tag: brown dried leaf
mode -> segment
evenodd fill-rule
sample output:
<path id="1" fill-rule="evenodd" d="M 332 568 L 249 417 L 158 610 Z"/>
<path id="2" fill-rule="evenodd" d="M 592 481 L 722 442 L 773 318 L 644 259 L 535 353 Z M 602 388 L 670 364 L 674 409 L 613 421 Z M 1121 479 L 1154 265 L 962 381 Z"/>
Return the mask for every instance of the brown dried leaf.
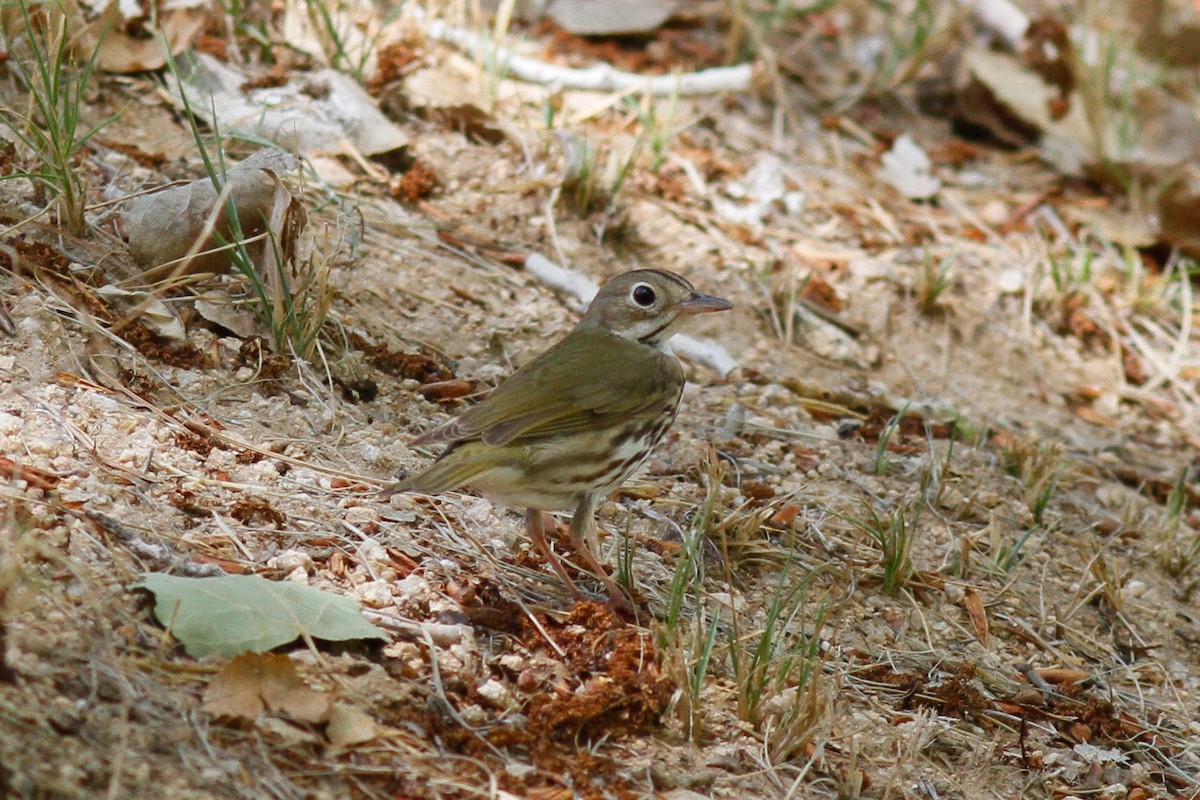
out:
<path id="1" fill-rule="evenodd" d="M 1188 163 L 1177 174 L 1178 180 L 1168 185 L 1158 198 L 1158 209 L 1161 237 L 1172 245 L 1180 248 L 1184 254 L 1193 258 L 1200 257 L 1200 169 Z"/>
<path id="2" fill-rule="evenodd" d="M 23 465 L 0 455 L 0 478 L 7 480 L 20 480 L 33 487 L 48 491 L 55 489 L 61 479 L 58 475 L 36 467 Z"/>
<path id="3" fill-rule="evenodd" d="M 146 72 L 160 69 L 167 63 L 163 40 L 169 44 L 172 55 L 178 55 L 190 46 L 209 20 L 209 12 L 198 8 L 163 9 L 157 13 L 157 26 L 147 19 L 113 20 L 113 15 L 119 13 L 119 3 L 112 3 L 107 10 L 81 30 L 81 46 L 84 52 L 95 52 L 96 67 L 107 72 L 124 73 Z M 79 13 L 78 5 L 72 3 L 72 12 Z M 83 23 L 81 14 L 77 22 Z"/>
<path id="4" fill-rule="evenodd" d="M 335 703 L 330 710 L 325 734 L 332 746 L 339 749 L 363 743 L 374 739 L 379 732 L 374 720 L 366 713 L 356 708 L 340 703 Z"/>
<path id="5" fill-rule="evenodd" d="M 1036 670 L 1038 676 L 1050 684 L 1078 683 L 1083 681 L 1088 678 L 1088 673 L 1084 670 L 1065 668 L 1041 668 Z"/>
<path id="6" fill-rule="evenodd" d="M 332 697 L 327 693 L 311 689 L 300 676 L 290 658 L 282 654 L 250 653 L 238 656 L 225 665 L 205 690 L 202 709 L 211 715 L 253 720 L 266 711 L 279 712 L 301 722 L 320 723 L 330 718 Z"/>
<path id="7" fill-rule="evenodd" d="M 982 598 L 978 591 L 971 587 L 965 588 L 964 605 L 977 638 L 986 649 L 989 645 L 990 638 L 989 629 L 989 624 L 984 603 Z"/>
<path id="8" fill-rule="evenodd" d="M 1079 405 L 1072 407 L 1073 413 L 1079 418 L 1085 421 L 1099 426 L 1113 428 L 1117 427 L 1118 423 L 1114 418 L 1101 412 L 1089 405 Z"/>
<path id="9" fill-rule="evenodd" d="M 449 380 L 426 383 L 416 390 L 427 400 L 441 402 L 460 398 L 472 394 L 478 390 L 478 385 L 473 381 L 461 379 L 453 379 Z"/>

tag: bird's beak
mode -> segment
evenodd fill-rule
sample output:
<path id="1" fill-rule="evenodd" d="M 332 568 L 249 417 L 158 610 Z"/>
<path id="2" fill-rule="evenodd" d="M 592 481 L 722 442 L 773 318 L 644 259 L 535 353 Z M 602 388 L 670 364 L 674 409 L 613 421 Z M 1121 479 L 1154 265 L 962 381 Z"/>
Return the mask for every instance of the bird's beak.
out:
<path id="1" fill-rule="evenodd" d="M 697 292 L 693 292 L 690 296 L 681 302 L 678 307 L 681 313 L 688 314 L 693 314 L 724 311 L 732 308 L 733 304 L 725 299 Z"/>

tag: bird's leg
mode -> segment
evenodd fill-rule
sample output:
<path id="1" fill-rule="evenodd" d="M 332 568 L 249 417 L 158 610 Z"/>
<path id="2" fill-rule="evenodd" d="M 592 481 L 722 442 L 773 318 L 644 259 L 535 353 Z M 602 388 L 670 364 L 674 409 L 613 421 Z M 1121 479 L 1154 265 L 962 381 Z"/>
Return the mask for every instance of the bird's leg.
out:
<path id="1" fill-rule="evenodd" d="M 538 509 L 529 508 L 526 512 L 526 531 L 534 546 L 551 566 L 576 599 L 582 598 L 582 594 L 567 572 L 561 561 L 554 553 L 545 535 L 545 515 Z"/>
<path id="2" fill-rule="evenodd" d="M 589 542 L 596 541 L 594 513 L 598 498 L 594 495 L 588 495 L 581 500 L 573 515 L 570 530 L 572 547 L 584 560 L 589 568 L 604 584 L 613 605 L 622 608 L 632 610 L 632 605 L 625 592 L 612 578 L 598 559 Z"/>

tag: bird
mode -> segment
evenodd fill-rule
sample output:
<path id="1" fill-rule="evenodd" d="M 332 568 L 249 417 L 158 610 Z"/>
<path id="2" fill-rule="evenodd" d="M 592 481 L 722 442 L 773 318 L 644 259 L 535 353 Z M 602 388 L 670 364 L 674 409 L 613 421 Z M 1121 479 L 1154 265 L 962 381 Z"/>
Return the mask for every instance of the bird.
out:
<path id="1" fill-rule="evenodd" d="M 578 600 L 583 596 L 547 542 L 545 512 L 572 511 L 570 545 L 603 584 L 613 605 L 630 608 L 622 590 L 603 567 L 595 553 L 595 507 L 640 467 L 675 420 L 685 382 L 683 369 L 666 342 L 689 316 L 732 309 L 730 301 L 697 291 L 684 277 L 663 269 L 638 269 L 614 276 L 601 287 L 575 327 L 564 337 L 514 373 L 483 400 L 449 422 L 414 439 L 410 447 L 445 443 L 443 453 L 425 470 L 382 490 L 386 496 L 402 492 L 435 494 L 467 487 L 500 504 L 525 508 L 525 530 L 532 543 Z"/>

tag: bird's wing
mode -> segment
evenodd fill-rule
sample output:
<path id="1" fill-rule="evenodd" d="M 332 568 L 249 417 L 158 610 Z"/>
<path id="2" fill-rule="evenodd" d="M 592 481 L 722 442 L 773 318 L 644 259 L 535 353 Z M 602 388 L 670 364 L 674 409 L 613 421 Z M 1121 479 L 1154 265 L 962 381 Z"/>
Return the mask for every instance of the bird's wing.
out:
<path id="1" fill-rule="evenodd" d="M 555 346 L 512 375 L 493 394 L 446 425 L 422 437 L 416 443 L 440 441 L 460 442 L 478 439 L 490 445 L 503 445 L 518 440 L 572 433 L 603 425 L 614 417 L 635 418 L 660 413 L 663 403 L 674 399 L 683 376 L 676 358 L 625 338 L 597 329 L 575 330 Z"/>

